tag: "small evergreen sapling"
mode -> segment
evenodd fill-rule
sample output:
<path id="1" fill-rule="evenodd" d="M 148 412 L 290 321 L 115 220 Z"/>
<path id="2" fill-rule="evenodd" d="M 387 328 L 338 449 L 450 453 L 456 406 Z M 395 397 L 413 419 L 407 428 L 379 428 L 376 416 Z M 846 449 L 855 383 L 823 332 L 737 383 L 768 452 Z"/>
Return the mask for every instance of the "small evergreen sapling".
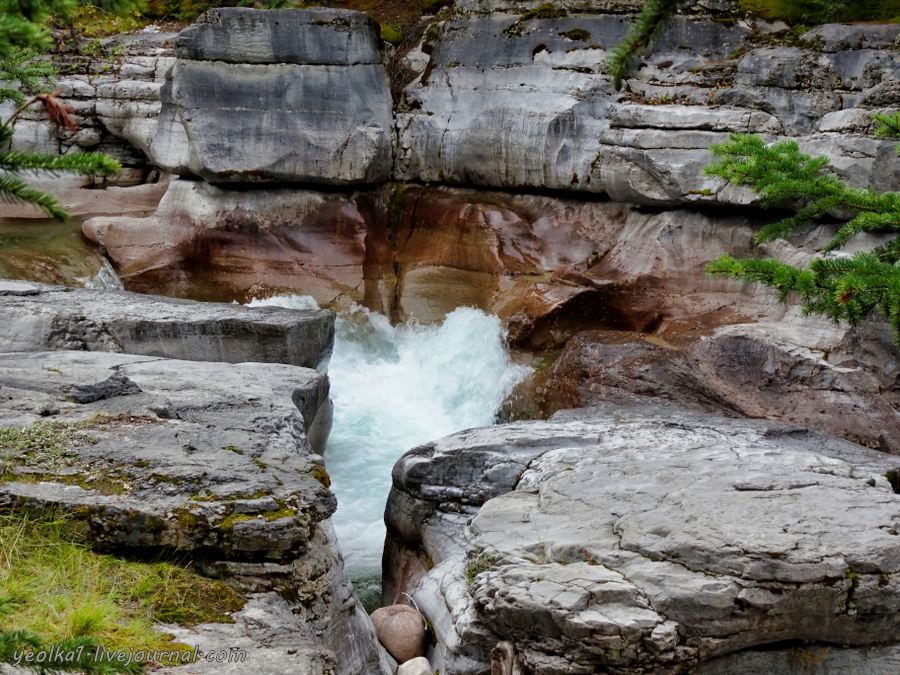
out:
<path id="1" fill-rule="evenodd" d="M 99 153 L 73 153 L 60 157 L 47 153 L 9 151 L 16 121 L 25 110 L 34 104 L 42 104 L 51 121 L 59 127 L 76 130 L 70 109 L 57 101 L 54 94 L 48 93 L 56 73 L 52 63 L 37 58 L 39 54 L 48 50 L 53 45 L 46 27 L 51 15 L 66 16 L 82 3 L 77 0 L 0 0 L 0 103 L 11 99 L 19 108 L 4 121 L 0 119 L 0 201 L 31 203 L 44 210 L 50 216 L 64 221 L 70 217 L 53 195 L 29 186 L 21 174 L 26 171 L 56 175 L 63 173 L 115 175 L 122 169 L 118 162 Z M 142 0 L 96 0 L 95 4 L 105 11 L 121 12 L 136 8 Z"/>
<path id="2" fill-rule="evenodd" d="M 30 203 L 42 209 L 51 217 L 65 222 L 70 217 L 56 197 L 51 194 L 29 186 L 20 173 L 27 171 L 57 175 L 64 172 L 86 175 L 100 174 L 106 176 L 117 175 L 122 168 L 117 161 L 101 153 L 92 152 L 88 153 L 80 152 L 59 156 L 44 152 L 0 151 L 0 199 L 10 202 Z M 42 103 L 51 122 L 58 127 L 76 131 L 78 127 L 70 116 L 72 109 L 60 103 L 54 94 L 40 93 L 24 103 L 0 126 L 0 148 L 9 147 L 13 136 L 15 123 L 21 113 L 33 104 Z"/>
<path id="3" fill-rule="evenodd" d="M 616 89 L 620 89 L 624 78 L 630 69 L 634 56 L 650 45 L 659 32 L 661 28 L 673 15 L 684 0 L 648 0 L 626 37 L 615 47 L 606 62 L 606 72 L 612 78 Z"/>
<path id="4" fill-rule="evenodd" d="M 850 211 L 856 215 L 840 228 L 823 251 L 823 255 L 813 260 L 807 269 L 800 269 L 773 259 L 751 259 L 738 261 L 725 254 L 706 268 L 711 275 L 760 282 L 777 289 L 778 300 L 784 302 L 792 292 L 798 293 L 804 302 L 804 312 L 824 315 L 835 321 L 844 320 L 853 326 L 877 308 L 885 315 L 893 330 L 896 343 L 900 343 L 900 238 L 896 237 L 870 251 L 849 256 L 838 251 L 857 233 L 875 231 L 900 231 L 900 192 L 877 194 L 874 190 L 849 187 L 835 176 L 823 172 L 828 163 L 827 157 L 811 157 L 800 153 L 796 142 L 786 140 L 769 146 L 756 135 L 732 134 L 729 141 L 710 148 L 720 159 L 704 169 L 707 174 L 722 177 L 737 185 L 748 185 L 761 194 L 763 207 L 773 206 L 789 200 L 802 200 L 807 203 L 794 215 L 763 227 L 754 238 L 760 243 L 784 237 L 835 210 Z M 900 136 L 900 113 L 888 116 L 876 114 L 879 135 Z"/>

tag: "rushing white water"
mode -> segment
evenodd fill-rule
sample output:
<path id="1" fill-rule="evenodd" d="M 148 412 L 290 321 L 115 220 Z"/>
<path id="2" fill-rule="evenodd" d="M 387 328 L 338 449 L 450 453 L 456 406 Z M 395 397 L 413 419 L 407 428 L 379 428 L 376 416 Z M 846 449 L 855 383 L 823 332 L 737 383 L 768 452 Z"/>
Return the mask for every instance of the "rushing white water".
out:
<path id="1" fill-rule="evenodd" d="M 101 266 L 97 273 L 92 277 L 81 277 L 77 278 L 84 288 L 93 289 L 105 289 L 124 290 L 123 284 L 112 266 L 106 258 L 102 258 Z"/>
<path id="2" fill-rule="evenodd" d="M 359 308 L 337 318 L 334 353 L 328 370 L 335 411 L 333 428 L 324 459 L 340 506 L 333 519 L 351 578 L 380 577 L 381 557 L 384 538 L 383 511 L 391 484 L 391 470 L 398 457 L 413 447 L 463 429 L 494 424 L 495 415 L 513 387 L 530 369 L 512 364 L 503 341 L 501 321 L 476 309 L 460 308 L 448 315 L 442 325 L 391 325 L 386 317 Z M 315 306 L 309 297 L 291 296 L 251 302 L 250 306 L 273 305 L 300 309 Z"/>

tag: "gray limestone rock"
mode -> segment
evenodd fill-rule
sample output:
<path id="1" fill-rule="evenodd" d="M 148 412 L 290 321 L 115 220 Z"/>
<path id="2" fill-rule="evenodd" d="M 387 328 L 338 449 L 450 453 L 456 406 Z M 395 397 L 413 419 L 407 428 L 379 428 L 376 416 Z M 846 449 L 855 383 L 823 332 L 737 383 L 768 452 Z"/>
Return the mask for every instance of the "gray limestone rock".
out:
<path id="1" fill-rule="evenodd" d="M 490 649 L 503 639 L 512 642 L 531 673 L 649 672 L 688 673 L 728 655 L 731 672 L 744 672 L 742 650 L 787 639 L 865 647 L 900 639 L 900 621 L 892 608 L 899 602 L 891 578 L 900 568 L 896 540 L 900 519 L 900 499 L 885 476 L 899 467 L 896 458 L 790 424 L 721 418 L 660 406 L 608 407 L 558 413 L 547 422 L 523 422 L 463 432 L 411 451 L 398 462 L 386 515 L 393 556 L 386 558 L 386 581 L 411 594 L 437 631 L 438 643 L 432 663 L 453 673 L 477 673 L 487 668 Z M 398 579 L 391 570 L 405 559 L 428 555 L 435 565 L 414 578 Z M 886 672 L 895 657 L 889 652 L 874 657 L 876 672 Z"/>
<path id="2" fill-rule="evenodd" d="M 204 624 L 188 628 L 170 624 L 159 627 L 164 631 L 173 634 L 176 640 L 200 648 L 205 656 L 194 663 L 161 670 L 167 675 L 186 673 L 190 675 L 239 675 L 250 672 L 259 675 L 283 675 L 288 672 L 303 675 L 390 675 L 395 669 L 390 657 L 377 641 L 372 623 L 353 593 L 353 588 L 346 576 L 340 554 L 334 544 L 336 538 L 330 521 L 322 521 L 317 541 L 322 548 L 313 565 L 294 565 L 294 568 L 308 567 L 314 574 L 307 584 L 299 588 L 298 603 L 289 603 L 280 594 L 261 588 L 247 595 L 248 601 L 241 611 L 234 613 L 232 624 Z M 213 651 L 217 657 L 224 649 L 230 653 L 234 650 L 245 650 L 243 661 L 238 653 L 231 659 L 208 661 L 208 654 Z M 211 569 L 214 575 L 222 570 Z"/>
<path id="3" fill-rule="evenodd" d="M 330 411 L 327 376 L 312 370 L 277 364 L 224 364 L 83 351 L 6 353 L 0 356 L 0 385 L 4 394 L 0 415 L 2 425 L 19 427 L 38 421 L 48 406 L 56 406 L 53 424 L 86 422 L 85 432 L 72 431 L 71 448 L 58 458 L 6 457 L 7 469 L 15 475 L 0 487 L 5 507 L 56 505 L 85 521 L 97 542 L 119 546 L 170 546 L 187 551 L 204 548 L 232 561 L 253 561 L 257 555 L 274 562 L 304 554 L 319 522 L 331 516 L 336 500 L 324 486 L 326 475 L 307 438 L 308 430 Z"/>
<path id="4" fill-rule="evenodd" d="M 891 47 L 900 35 L 900 27 L 894 24 L 826 24 L 815 28 L 804 34 L 801 38 L 805 43 L 811 43 L 817 48 L 827 52 L 837 52 L 845 50 L 855 50 Z"/>
<path id="5" fill-rule="evenodd" d="M 191 60 L 218 61 L 227 63 L 332 65 L 345 66 L 383 63 L 377 24 L 364 13 L 337 9 L 316 8 L 303 11 L 289 10 L 259 11 L 242 8 L 220 8 L 207 11 L 192 25 L 180 33 L 175 41 L 175 50 L 178 58 Z"/>
<path id="6" fill-rule="evenodd" d="M 178 37 L 177 50 L 179 57 L 161 90 L 162 109 L 151 152 L 160 166 L 175 173 L 197 175 L 212 183 L 262 181 L 349 184 L 380 182 L 390 178 L 392 155 L 392 122 L 390 94 L 374 25 L 364 14 L 332 9 L 262 11 L 239 8 L 215 9 Z"/>
<path id="7" fill-rule="evenodd" d="M 234 622 L 229 624 L 202 624 L 188 629 L 173 624 L 159 626 L 162 630 L 175 636 L 177 641 L 199 648 L 200 654 L 194 662 L 156 670 L 165 675 L 203 675 L 210 674 L 239 675 L 251 671 L 259 675 L 281 675 L 288 672 L 298 675 L 322 675 L 335 667 L 335 655 L 326 650 L 315 640 L 312 630 L 298 617 L 292 613 L 290 605 L 276 593 L 251 594 L 244 608 L 233 615 Z M 224 652 L 221 663 L 216 658 Z"/>
<path id="8" fill-rule="evenodd" d="M 526 3 L 474 3 L 459 7 L 452 19 L 429 31 L 422 48 L 432 56 L 422 75 L 406 88 L 397 115 L 398 150 L 394 174 L 402 180 L 513 188 L 547 188 L 572 192 L 605 193 L 615 201 L 662 206 L 693 203 L 747 206 L 759 201 L 751 192 L 703 175 L 702 169 L 713 159 L 707 148 L 735 132 L 799 137 L 802 146 L 827 153 L 838 176 L 860 186 L 884 190 L 898 172 L 898 159 L 884 151 L 891 143 L 854 135 L 873 133 L 870 125 L 835 126 L 838 117 L 859 105 L 886 107 L 897 104 L 893 83 L 900 71 L 900 62 L 885 42 L 892 28 L 853 27 L 867 47 L 843 51 L 814 49 L 816 35 L 801 46 L 758 47 L 749 27 L 682 15 L 671 23 L 651 52 L 641 57 L 621 93 L 612 90 L 601 68 L 609 50 L 620 41 L 629 23 L 610 6 L 565 6 L 571 11 L 585 12 L 552 19 L 525 19 Z M 877 155 L 884 168 L 869 166 L 873 154 Z M 815 131 L 832 132 L 825 138 Z M 483 15 L 489 5 L 495 13 Z"/>
<path id="9" fill-rule="evenodd" d="M 268 594 L 252 599 L 232 624 L 170 630 L 205 650 L 248 649 L 244 662 L 228 662 L 225 672 L 256 670 L 281 673 L 286 666 L 313 673 L 386 675 L 390 670 L 367 617 L 347 581 L 329 517 L 337 506 L 321 459 L 307 438 L 318 412 L 328 409 L 328 380 L 324 374 L 290 365 L 253 363 L 228 364 L 82 351 L 0 353 L 0 427 L 21 428 L 40 421 L 48 410 L 61 445 L 55 450 L 22 452 L 8 448 L 3 455 L 4 482 L 0 483 L 0 509 L 38 512 L 48 508 L 68 514 L 90 543 L 144 555 L 167 548 L 179 551 L 205 574 L 223 579 L 247 592 Z M 189 672 L 211 672 L 206 660 L 187 666 Z M 289 606 L 278 593 L 297 599 Z"/>
<path id="10" fill-rule="evenodd" d="M 713 660 L 700 666 L 696 671 L 696 675 L 733 675 L 738 672 L 742 675 L 807 675 L 811 672 L 820 675 L 892 675 L 900 670 L 900 646 L 854 648 L 843 645 L 816 646 L 810 645 L 779 649 L 753 649 Z"/>
<path id="11" fill-rule="evenodd" d="M 397 118 L 399 151 L 394 173 L 402 179 L 501 187 L 549 188 L 577 192 L 603 192 L 608 189 L 599 174 L 605 143 L 602 136 L 619 99 L 601 70 L 608 51 L 624 36 L 629 24 L 622 16 L 598 14 L 540 20 L 497 14 L 489 16 L 448 21 L 431 39 L 431 61 L 423 74 L 405 91 L 405 101 Z M 712 22 L 692 21 L 680 17 L 674 21 L 658 46 L 659 57 L 685 61 L 685 44 L 697 63 L 726 59 L 728 46 L 739 42 L 747 30 L 741 27 L 723 28 Z M 723 129 L 729 126 L 725 120 L 714 124 Z"/>
<path id="12" fill-rule="evenodd" d="M 247 361 L 282 363 L 311 368 L 328 362 L 334 342 L 334 313 L 327 310 L 291 310 L 280 308 L 249 308 L 241 306 L 198 302 L 118 291 L 79 289 L 31 283 L 7 281 L 0 290 L 0 352 L 66 349 L 141 354 L 199 361 L 222 361 L 232 363 Z M 28 294 L 15 292 L 17 288 L 28 289 Z"/>

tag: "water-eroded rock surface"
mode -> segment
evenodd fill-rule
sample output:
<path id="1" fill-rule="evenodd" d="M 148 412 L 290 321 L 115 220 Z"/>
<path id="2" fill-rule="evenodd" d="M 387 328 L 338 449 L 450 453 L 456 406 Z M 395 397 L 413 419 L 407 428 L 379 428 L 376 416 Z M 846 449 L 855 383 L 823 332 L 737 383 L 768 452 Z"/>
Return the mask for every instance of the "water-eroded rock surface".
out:
<path id="1" fill-rule="evenodd" d="M 884 475 L 898 464 L 892 457 L 792 425 L 729 419 L 681 411 L 675 407 L 607 407 L 559 413 L 546 422 L 525 422 L 463 432 L 410 451 L 395 466 L 394 487 L 386 514 L 389 530 L 385 562 L 387 600 L 401 591 L 409 591 L 434 625 L 439 641 L 435 654 L 452 673 L 477 673 L 487 668 L 490 650 L 501 640 L 510 640 L 533 672 L 685 673 L 716 658 L 760 645 L 796 639 L 832 644 L 869 645 L 896 640 L 898 595 L 891 578 L 900 568 L 896 545 L 900 514 L 900 500 Z"/>

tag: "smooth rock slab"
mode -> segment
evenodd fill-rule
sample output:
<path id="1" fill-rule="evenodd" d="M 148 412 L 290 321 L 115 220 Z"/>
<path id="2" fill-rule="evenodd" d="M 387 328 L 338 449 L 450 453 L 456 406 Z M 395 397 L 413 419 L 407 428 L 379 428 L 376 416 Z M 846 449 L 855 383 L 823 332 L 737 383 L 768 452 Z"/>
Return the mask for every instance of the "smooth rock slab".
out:
<path id="1" fill-rule="evenodd" d="M 263 64 L 284 63 L 349 66 L 359 64 L 381 64 L 382 56 L 376 22 L 363 13 L 338 9 L 320 8 L 303 11 L 290 10 L 260 11 L 243 8 L 220 8 L 207 11 L 192 25 L 180 33 L 175 41 L 176 56 L 184 59 Z"/>
<path id="2" fill-rule="evenodd" d="M 229 364 L 171 360 L 145 356 L 69 351 L 0 354 L 0 426 L 19 428 L 41 421 L 88 422 L 88 426 L 72 439 L 69 456 L 56 462 L 12 457 L 5 469 L 14 477 L 0 484 L 0 507 L 58 507 L 84 522 L 92 541 L 118 547 L 171 547 L 187 552 L 204 550 L 207 559 L 251 563 L 251 570 L 234 570 L 232 576 L 253 576 L 252 562 L 288 563 L 306 553 L 317 534 L 317 523 L 328 518 L 337 506 L 320 459 L 307 441 L 307 430 L 319 423 L 316 418 L 329 412 L 327 375 L 307 369 L 275 364 Z"/>
<path id="3" fill-rule="evenodd" d="M 381 281 L 381 275 L 393 276 L 383 205 L 387 198 L 376 191 L 345 193 L 302 190 L 291 188 L 242 190 L 221 188 L 199 181 L 173 180 L 155 213 L 149 218 L 100 217 L 87 220 L 81 228 L 86 237 L 105 249 L 128 289 L 176 297 L 245 302 L 252 297 L 268 297 L 264 291 L 310 295 L 322 306 L 341 307 L 356 301 L 384 314 L 391 313 L 389 300 L 394 294 L 394 283 Z"/>
<path id="4" fill-rule="evenodd" d="M 590 673 L 604 668 L 616 673 L 689 672 L 700 663 L 754 646 L 795 639 L 836 644 L 869 645 L 900 640 L 900 588 L 892 578 L 900 569 L 900 499 L 884 476 L 900 464 L 896 458 L 790 424 L 728 419 L 659 406 L 607 407 L 558 413 L 547 422 L 525 422 L 463 432 L 411 451 L 398 462 L 386 516 L 391 540 L 408 549 L 394 558 L 430 556 L 435 566 L 418 579 L 401 580 L 397 590 L 410 592 L 438 633 L 437 655 L 449 672 L 474 673 L 486 667 L 492 642 L 511 640 L 532 673 Z M 385 573 L 390 588 L 394 561 L 387 559 Z M 471 514 L 463 529 L 458 514 Z"/>
<path id="5" fill-rule="evenodd" d="M 279 308 L 249 308 L 227 304 L 204 303 L 119 291 L 79 289 L 6 280 L 0 288 L 0 352 L 70 349 L 137 354 L 198 361 L 222 361 L 230 363 L 249 361 L 282 363 L 314 369 L 330 358 L 334 337 L 334 313 L 326 310 L 290 310 Z"/>
<path id="6" fill-rule="evenodd" d="M 179 56 L 160 92 L 162 103 L 157 134 L 149 149 L 159 166 L 179 175 L 193 174 L 213 183 L 240 182 L 299 182 L 343 185 L 380 182 L 390 178 L 392 157 L 392 114 L 388 78 L 382 62 L 376 24 L 360 13 L 335 9 L 260 11 L 241 8 L 215 9 L 179 36 L 176 47 Z"/>

